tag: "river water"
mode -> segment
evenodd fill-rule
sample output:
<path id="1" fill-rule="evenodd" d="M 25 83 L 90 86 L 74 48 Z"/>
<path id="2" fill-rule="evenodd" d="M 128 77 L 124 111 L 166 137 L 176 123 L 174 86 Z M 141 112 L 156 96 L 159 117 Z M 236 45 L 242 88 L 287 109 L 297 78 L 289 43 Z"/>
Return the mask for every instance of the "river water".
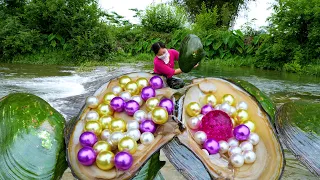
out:
<path id="1" fill-rule="evenodd" d="M 137 63 L 139 64 L 123 64 L 111 65 L 107 67 L 98 67 L 94 70 L 89 72 L 78 72 L 77 68 L 73 67 L 38 65 L 0 64 L 0 97 L 15 92 L 23 92 L 32 93 L 39 96 L 48 102 L 63 115 L 67 121 L 79 113 L 80 108 L 83 106 L 86 97 L 94 93 L 99 87 L 110 79 L 125 73 L 142 71 L 146 72 L 150 71 L 150 65 Z M 211 65 L 202 64 L 198 68 L 187 74 L 179 75 L 189 83 L 191 79 L 201 77 L 215 77 L 236 78 L 248 81 L 266 93 L 279 106 L 286 102 L 302 99 L 311 101 L 320 102 L 320 78 L 310 76 L 248 68 L 219 67 Z M 287 163 L 283 177 L 283 179 L 301 179 L 302 176 L 305 179 L 316 179 L 305 167 L 300 164 L 288 150 L 285 150 Z M 161 172 L 166 179 L 173 179 L 168 177 L 174 176 L 178 179 L 183 179 L 167 161 L 167 164 Z M 162 159 L 167 160 L 163 156 Z"/>

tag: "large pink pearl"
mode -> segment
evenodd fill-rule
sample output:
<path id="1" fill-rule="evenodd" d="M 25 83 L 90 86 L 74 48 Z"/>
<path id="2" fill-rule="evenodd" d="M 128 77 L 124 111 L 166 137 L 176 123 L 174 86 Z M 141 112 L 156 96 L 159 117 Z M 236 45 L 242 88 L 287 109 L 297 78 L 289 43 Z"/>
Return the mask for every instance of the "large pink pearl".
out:
<path id="1" fill-rule="evenodd" d="M 227 140 L 232 137 L 232 129 L 233 127 L 232 122 L 229 116 L 225 112 L 218 110 L 213 110 L 204 115 L 201 121 L 201 123 L 199 127 L 199 130 L 204 132 L 208 135 L 208 139 L 212 138 L 218 141 L 223 140 Z"/>
<path id="2" fill-rule="evenodd" d="M 160 89 L 162 88 L 164 83 L 161 77 L 159 76 L 153 76 L 150 80 L 150 84 L 153 89 Z"/>

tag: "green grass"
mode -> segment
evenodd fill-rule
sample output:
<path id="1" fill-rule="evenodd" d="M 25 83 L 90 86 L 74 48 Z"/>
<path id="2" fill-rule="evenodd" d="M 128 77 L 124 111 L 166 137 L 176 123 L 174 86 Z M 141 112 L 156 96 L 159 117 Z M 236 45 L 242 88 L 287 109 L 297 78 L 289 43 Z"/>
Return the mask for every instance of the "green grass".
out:
<path id="1" fill-rule="evenodd" d="M 73 60 L 69 58 L 67 53 L 63 51 L 53 51 L 49 52 L 45 52 L 32 54 L 26 55 L 18 55 L 14 57 L 13 56 L 12 63 L 29 64 L 37 64 L 56 65 L 73 65 L 75 64 Z"/>
<path id="2" fill-rule="evenodd" d="M 58 51 L 50 51 L 38 53 L 27 55 L 18 55 L 12 58 L 12 63 L 27 64 L 59 65 L 73 66 L 77 66 L 76 71 L 81 72 L 92 71 L 98 66 L 106 66 L 111 70 L 117 68 L 119 68 L 121 63 L 131 63 L 135 65 L 139 63 L 144 63 L 143 69 L 153 69 L 153 62 L 154 54 L 148 54 L 144 53 L 137 55 L 133 56 L 126 54 L 118 54 L 104 61 L 99 61 L 88 59 L 72 59 L 66 52 L 57 50 Z M 224 59 L 215 58 L 215 59 L 206 60 L 202 61 L 202 65 L 212 65 L 224 67 L 246 67 L 257 68 L 258 60 L 254 57 L 243 57 L 237 56 Z M 304 66 L 294 62 L 285 64 L 281 69 L 284 71 L 302 74 L 314 75 L 315 76 L 320 76 L 320 59 L 317 63 Z M 268 68 L 266 67 L 259 67 L 260 68 Z"/>

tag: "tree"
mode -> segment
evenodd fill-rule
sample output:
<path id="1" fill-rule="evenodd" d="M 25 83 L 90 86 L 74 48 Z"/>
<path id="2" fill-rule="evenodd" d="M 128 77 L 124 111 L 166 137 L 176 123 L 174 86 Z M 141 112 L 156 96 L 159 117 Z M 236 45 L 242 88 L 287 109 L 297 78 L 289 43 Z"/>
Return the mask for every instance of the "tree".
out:
<path id="1" fill-rule="evenodd" d="M 205 3 L 206 8 L 208 9 L 212 9 L 216 7 L 217 7 L 218 11 L 218 13 L 220 16 L 218 23 L 217 21 L 217 26 L 230 26 L 231 24 L 235 19 L 243 4 L 243 8 L 246 8 L 246 4 L 250 1 L 255 1 L 253 0 L 173 0 L 177 3 L 184 6 L 186 9 L 192 21 L 195 21 L 197 13 L 198 14 L 200 14 L 203 9 L 202 7 L 202 3 Z"/>

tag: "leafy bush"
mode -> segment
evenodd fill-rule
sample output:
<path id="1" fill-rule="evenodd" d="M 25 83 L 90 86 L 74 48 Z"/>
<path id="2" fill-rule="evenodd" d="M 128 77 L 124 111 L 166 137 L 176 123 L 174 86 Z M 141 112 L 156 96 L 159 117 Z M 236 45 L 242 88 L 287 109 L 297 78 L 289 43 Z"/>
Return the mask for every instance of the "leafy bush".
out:
<path id="1" fill-rule="evenodd" d="M 143 14 L 140 15 L 141 23 L 142 25 L 146 30 L 158 32 L 162 32 L 169 33 L 175 31 L 173 30 L 181 29 L 183 28 L 187 21 L 186 17 L 186 13 L 184 9 L 176 5 L 172 4 L 159 4 L 155 5 L 150 5 Z"/>
<path id="2" fill-rule="evenodd" d="M 320 37 L 320 5 L 318 0 L 282 0 L 276 5 L 274 7 L 275 12 L 270 19 L 271 25 L 269 29 L 271 35 L 265 45 L 270 47 L 266 52 L 259 54 L 259 60 L 266 62 L 267 61 L 281 67 L 286 64 L 286 68 L 288 69 L 288 64 L 293 65 L 291 64 L 297 63 L 301 65 L 306 65 L 315 62 L 320 55 L 320 45 L 319 41 Z"/>
<path id="3" fill-rule="evenodd" d="M 86 32 L 82 35 L 77 36 L 73 39 L 69 41 L 73 48 L 71 50 L 74 58 L 80 58 L 96 60 L 104 60 L 111 57 L 113 54 L 115 42 L 113 35 L 110 33 L 112 32 L 109 27 L 104 24 L 98 25 L 100 26 L 95 27 L 91 30 Z"/>
<path id="4" fill-rule="evenodd" d="M 206 3 L 202 2 L 201 10 L 200 13 L 195 16 L 195 20 L 194 29 L 197 31 L 208 31 L 213 30 L 217 28 L 217 24 L 219 20 L 218 9 L 216 5 L 213 9 L 207 9 L 205 4 Z"/>
<path id="5" fill-rule="evenodd" d="M 8 18 L 4 21 L 0 22 L 0 26 L 2 27 L 0 30 L 0 54 L 5 58 L 9 60 L 14 56 L 18 54 L 24 54 L 34 52 L 43 44 L 43 38 L 41 34 L 37 31 L 35 30 L 31 30 L 23 26 L 20 21 L 18 17 L 13 16 L 13 17 Z"/>

